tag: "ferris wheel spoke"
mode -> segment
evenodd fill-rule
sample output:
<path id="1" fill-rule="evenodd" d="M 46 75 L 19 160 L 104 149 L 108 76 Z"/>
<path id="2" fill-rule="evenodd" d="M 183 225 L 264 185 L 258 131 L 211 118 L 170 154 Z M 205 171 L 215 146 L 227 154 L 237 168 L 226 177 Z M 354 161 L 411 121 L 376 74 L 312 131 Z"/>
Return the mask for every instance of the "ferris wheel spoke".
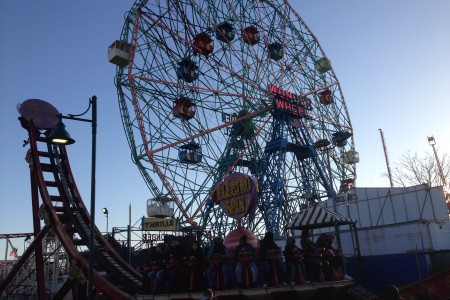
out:
<path id="1" fill-rule="evenodd" d="M 258 52 L 251 46 L 246 47 L 251 49 L 237 49 L 234 45 L 236 44 L 230 44 L 231 50 L 233 54 L 242 64 L 243 69 L 247 69 L 254 72 L 253 73 L 256 77 L 251 81 L 244 77 L 238 75 L 245 83 L 250 84 L 255 84 L 255 86 L 251 86 L 256 89 L 260 88 L 256 84 L 257 82 L 262 80 L 264 78 L 259 77 L 259 72 L 256 72 L 252 66 L 252 63 L 248 62 L 246 57 L 243 57 L 247 52 L 242 50 L 250 50 L 253 55 L 249 57 L 258 62 L 259 66 L 261 66 L 261 60 L 258 56 Z M 245 28 L 248 28 L 243 26 L 247 26 L 253 22 L 247 21 L 246 25 L 243 24 L 241 19 L 238 15 L 233 5 L 230 4 L 230 10 L 233 11 L 236 20 L 242 32 L 244 32 Z M 221 65 L 221 67 L 227 66 L 220 62 L 215 62 Z M 232 72 L 237 74 L 237 72 L 233 72 L 231 68 L 228 68 L 228 71 Z M 213 56 L 216 57 L 216 55 Z"/>
<path id="2" fill-rule="evenodd" d="M 260 110 L 247 115 L 225 123 L 196 134 L 183 139 L 178 140 L 172 143 L 156 149 L 150 150 L 147 152 L 150 156 L 158 152 L 166 149 L 171 148 L 177 145 L 184 143 L 193 139 L 210 133 L 233 124 L 242 120 L 258 115 L 267 111 L 272 107 L 268 107 Z"/>
<path id="3" fill-rule="evenodd" d="M 263 127 L 256 132 L 256 133 L 252 139 L 248 144 L 241 152 L 241 153 L 237 156 L 235 161 L 231 162 L 232 163 L 228 168 L 224 174 L 220 174 L 218 178 L 219 178 L 219 181 L 222 181 L 224 177 L 226 177 L 233 169 L 233 168 L 239 160 L 243 157 L 247 150 L 248 149 L 253 145 L 254 145 L 254 141 L 259 137 L 261 131 L 262 131 Z M 208 196 L 199 206 L 197 210 L 193 215 L 195 217 L 202 210 L 203 206 L 207 204 L 210 201 L 212 193 L 214 192 L 214 188 L 209 194 Z M 214 187 L 215 186 L 219 183 L 216 180 Z M 265 125 L 269 121 L 269 120 L 270 119 L 266 120 Z"/>

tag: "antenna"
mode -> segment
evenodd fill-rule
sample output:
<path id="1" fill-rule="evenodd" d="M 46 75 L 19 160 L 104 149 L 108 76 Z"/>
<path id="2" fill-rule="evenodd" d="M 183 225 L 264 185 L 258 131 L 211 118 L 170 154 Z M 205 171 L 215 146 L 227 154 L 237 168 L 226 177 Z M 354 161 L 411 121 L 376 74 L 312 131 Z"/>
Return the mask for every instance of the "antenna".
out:
<path id="1" fill-rule="evenodd" d="M 380 132 L 383 148 L 385 156 L 385 158 L 387 169 L 389 179 L 390 183 L 390 187 L 394 187 L 392 178 L 390 166 L 388 156 L 387 150 L 385 142 L 384 135 L 382 129 L 378 129 Z"/>

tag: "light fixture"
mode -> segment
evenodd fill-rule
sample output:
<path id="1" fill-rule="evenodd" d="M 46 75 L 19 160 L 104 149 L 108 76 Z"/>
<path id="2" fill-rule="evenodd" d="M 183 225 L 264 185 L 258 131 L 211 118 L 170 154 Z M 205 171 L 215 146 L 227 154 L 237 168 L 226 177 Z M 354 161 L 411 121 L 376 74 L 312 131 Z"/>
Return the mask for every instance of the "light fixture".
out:
<path id="1" fill-rule="evenodd" d="M 106 216 L 106 232 L 107 236 L 109 234 L 108 229 L 108 225 L 109 213 L 107 208 L 105 206 L 102 210 L 102 211 Z"/>
<path id="2" fill-rule="evenodd" d="M 60 113 L 59 117 L 59 121 L 55 128 L 53 130 L 48 137 L 49 142 L 53 144 L 64 145 L 69 145 L 75 143 L 75 140 L 71 138 L 70 134 L 66 131 L 64 123 L 62 121 L 62 116 Z"/>

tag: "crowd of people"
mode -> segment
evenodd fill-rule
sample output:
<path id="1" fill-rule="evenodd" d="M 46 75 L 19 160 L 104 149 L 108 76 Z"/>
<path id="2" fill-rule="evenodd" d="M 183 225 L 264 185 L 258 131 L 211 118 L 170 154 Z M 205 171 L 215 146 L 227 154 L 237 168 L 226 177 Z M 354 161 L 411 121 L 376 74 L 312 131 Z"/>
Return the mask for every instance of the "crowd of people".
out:
<path id="1" fill-rule="evenodd" d="M 178 238 L 174 237 L 171 241 L 170 247 L 165 243 L 159 243 L 156 247 L 143 270 L 143 284 L 144 292 L 155 294 L 167 292 L 173 293 L 185 291 L 199 291 L 209 287 L 215 290 L 237 287 L 264 287 L 272 285 L 306 283 L 310 281 L 329 281 L 351 279 L 345 272 L 344 259 L 339 250 L 333 248 L 334 235 L 330 234 L 320 234 L 315 243 L 312 239 L 310 230 L 304 230 L 301 235 L 300 246 L 296 246 L 296 240 L 291 237 L 287 238 L 285 248 L 281 249 L 274 240 L 273 232 L 267 232 L 256 249 L 247 240 L 247 235 L 242 235 L 239 240 L 239 244 L 230 252 L 224 244 L 222 237 L 215 237 L 208 249 L 203 249 L 200 242 L 194 240 L 189 247 L 182 247 Z"/>

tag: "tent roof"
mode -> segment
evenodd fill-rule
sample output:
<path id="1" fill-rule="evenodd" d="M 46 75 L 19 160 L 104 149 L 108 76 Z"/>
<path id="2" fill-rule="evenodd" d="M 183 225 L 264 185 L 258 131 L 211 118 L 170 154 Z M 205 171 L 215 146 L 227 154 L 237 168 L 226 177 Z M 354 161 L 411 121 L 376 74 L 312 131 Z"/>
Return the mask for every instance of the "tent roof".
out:
<path id="1" fill-rule="evenodd" d="M 316 204 L 306 211 L 302 212 L 298 212 L 293 215 L 291 221 L 286 228 L 291 229 L 299 229 L 297 230 L 316 228 L 331 227 L 337 225 L 345 225 L 356 224 L 357 221 L 343 216 L 326 208 L 319 205 L 320 204 Z"/>

